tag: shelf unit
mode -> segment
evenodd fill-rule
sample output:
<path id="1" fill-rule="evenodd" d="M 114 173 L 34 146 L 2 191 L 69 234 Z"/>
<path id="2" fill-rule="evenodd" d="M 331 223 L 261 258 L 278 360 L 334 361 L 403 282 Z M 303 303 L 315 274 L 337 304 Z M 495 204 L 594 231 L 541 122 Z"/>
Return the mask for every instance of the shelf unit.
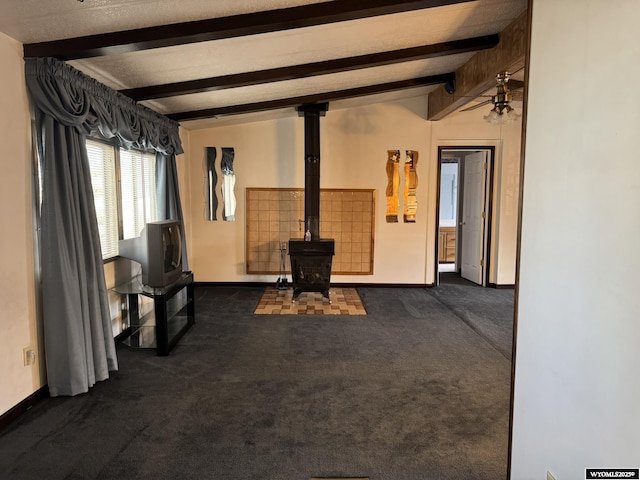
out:
<path id="1" fill-rule="evenodd" d="M 161 288 L 154 288 L 143 285 L 140 276 L 134 277 L 131 281 L 113 288 L 117 293 L 127 296 L 129 327 L 123 343 L 135 348 L 155 348 L 158 356 L 166 356 L 195 322 L 195 307 L 193 274 L 189 272 L 184 272 L 181 278 L 171 285 Z M 145 297 L 152 300 L 152 307 L 146 311 L 140 306 L 146 303 L 139 297 Z"/>

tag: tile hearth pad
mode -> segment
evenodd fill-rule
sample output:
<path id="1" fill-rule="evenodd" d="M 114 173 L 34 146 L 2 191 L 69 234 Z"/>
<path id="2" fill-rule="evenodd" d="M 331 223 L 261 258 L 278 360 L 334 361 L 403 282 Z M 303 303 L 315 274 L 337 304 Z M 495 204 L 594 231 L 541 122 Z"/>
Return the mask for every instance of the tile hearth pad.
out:
<path id="1" fill-rule="evenodd" d="M 256 309 L 254 314 L 285 314 L 302 315 L 306 314 L 325 315 L 366 315 L 366 311 L 355 288 L 339 288 L 331 287 L 329 293 L 331 304 L 318 292 L 301 292 L 295 302 L 292 301 L 293 289 L 279 290 L 274 287 L 267 287 Z"/>

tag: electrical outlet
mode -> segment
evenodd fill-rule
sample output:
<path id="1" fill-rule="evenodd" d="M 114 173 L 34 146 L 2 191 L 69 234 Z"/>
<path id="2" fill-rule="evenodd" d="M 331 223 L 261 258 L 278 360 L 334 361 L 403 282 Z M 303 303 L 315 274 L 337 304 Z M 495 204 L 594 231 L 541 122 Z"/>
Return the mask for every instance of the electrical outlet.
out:
<path id="1" fill-rule="evenodd" d="M 556 480 L 556 478 L 548 471 L 547 470 L 546 476 L 546 480 Z"/>
<path id="2" fill-rule="evenodd" d="M 35 364 L 36 354 L 32 347 L 28 346 L 23 348 L 23 358 L 24 366 L 30 366 Z"/>

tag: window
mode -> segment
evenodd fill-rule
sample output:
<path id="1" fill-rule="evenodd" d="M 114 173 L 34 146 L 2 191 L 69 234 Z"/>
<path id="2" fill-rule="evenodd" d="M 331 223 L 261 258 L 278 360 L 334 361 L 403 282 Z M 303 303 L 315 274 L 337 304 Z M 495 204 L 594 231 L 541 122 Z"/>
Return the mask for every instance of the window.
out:
<path id="1" fill-rule="evenodd" d="M 89 161 L 95 205 L 103 257 L 104 261 L 118 255 L 118 240 L 137 237 L 147 222 L 157 220 L 157 213 L 155 179 L 156 175 L 155 154 L 132 150 L 126 150 L 97 140 L 87 140 L 86 145 Z M 119 185 L 116 179 L 120 180 Z"/>
<path id="2" fill-rule="evenodd" d="M 113 147 L 99 142 L 87 141 L 86 143 L 94 197 L 94 201 L 102 250 L 103 260 L 118 255 L 118 207 L 116 191 L 116 175 L 115 152 Z"/>
<path id="3" fill-rule="evenodd" d="M 137 151 L 130 151 L 120 150 L 120 164 L 123 232 L 123 239 L 137 237 L 147 222 L 157 220 L 157 214 L 155 180 L 155 155 L 148 154 Z"/>

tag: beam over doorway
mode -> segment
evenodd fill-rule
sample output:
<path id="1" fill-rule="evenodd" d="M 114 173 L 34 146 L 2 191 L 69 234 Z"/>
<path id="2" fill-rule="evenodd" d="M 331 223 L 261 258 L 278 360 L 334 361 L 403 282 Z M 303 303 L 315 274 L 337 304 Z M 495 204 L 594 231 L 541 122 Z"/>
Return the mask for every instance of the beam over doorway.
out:
<path id="1" fill-rule="evenodd" d="M 504 71 L 516 72 L 524 67 L 527 42 L 527 12 L 525 11 L 501 33 L 498 45 L 493 48 L 476 53 L 471 59 L 456 71 L 456 85 L 454 94 L 447 93 L 444 86 L 440 86 L 429 94 L 427 120 L 440 120 L 449 114 L 461 108 L 467 103 L 496 85 L 495 77 L 498 73 Z"/>

